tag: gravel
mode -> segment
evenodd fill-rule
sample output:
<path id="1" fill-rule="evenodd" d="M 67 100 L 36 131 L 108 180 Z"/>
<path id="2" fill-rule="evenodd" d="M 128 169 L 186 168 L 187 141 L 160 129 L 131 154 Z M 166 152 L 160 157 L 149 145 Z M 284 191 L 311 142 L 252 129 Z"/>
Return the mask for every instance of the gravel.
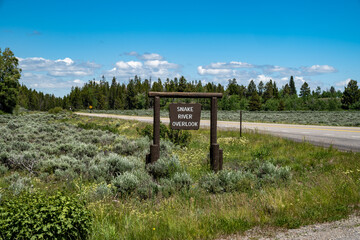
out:
<path id="1" fill-rule="evenodd" d="M 351 215 L 348 219 L 327 223 L 316 224 L 302 227 L 297 229 L 290 229 L 290 230 L 270 228 L 263 229 L 256 227 L 248 231 L 243 234 L 237 234 L 226 237 L 218 240 L 252 240 L 256 239 L 259 240 L 278 239 L 284 240 L 286 239 L 297 240 L 353 240 L 360 239 L 360 215 Z"/>

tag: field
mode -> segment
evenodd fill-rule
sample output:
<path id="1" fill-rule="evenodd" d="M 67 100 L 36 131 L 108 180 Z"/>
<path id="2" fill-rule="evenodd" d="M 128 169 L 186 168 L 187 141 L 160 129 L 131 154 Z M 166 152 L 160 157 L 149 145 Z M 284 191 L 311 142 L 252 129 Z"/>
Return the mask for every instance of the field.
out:
<path id="1" fill-rule="evenodd" d="M 242 116 L 244 122 L 253 122 L 276 123 L 300 124 L 309 125 L 316 125 L 339 126 L 360 126 L 360 111 L 274 111 L 243 111 Z M 152 108 L 147 110 L 94 110 L 91 112 L 100 113 L 104 113 L 124 115 L 151 116 L 154 114 Z M 218 120 L 229 121 L 239 121 L 240 115 L 239 111 L 224 111 L 220 110 L 218 113 Z M 202 110 L 201 117 L 204 119 L 210 119 L 210 111 Z M 169 115 L 168 111 L 162 109 L 161 113 L 161 117 L 168 117 Z"/>
<path id="2" fill-rule="evenodd" d="M 224 152 L 224 170 L 216 175 L 209 170 L 209 130 L 190 131 L 193 138 L 187 147 L 180 147 L 167 140 L 162 141 L 160 160 L 156 164 L 145 167 L 145 156 L 149 150 L 150 139 L 139 134 L 147 124 L 123 120 L 82 117 L 65 113 L 55 114 L 39 113 L 14 116 L 0 115 L 0 239 L 13 239 L 25 225 L 27 230 L 24 234 L 43 234 L 53 229 L 82 230 L 83 235 L 76 238 L 103 239 L 211 239 L 238 232 L 242 232 L 255 226 L 293 228 L 312 223 L 341 219 L 358 210 L 360 199 L 360 154 L 341 152 L 331 148 L 327 149 L 313 146 L 308 143 L 298 143 L 272 136 L 246 132 L 241 139 L 236 132 L 218 131 L 218 141 Z M 16 215 L 11 212 L 26 208 L 41 214 L 60 211 L 59 222 L 51 222 L 39 227 L 36 221 L 27 215 Z M 42 199 L 38 209 L 25 203 L 35 195 L 48 200 L 49 208 Z M 77 210 L 76 214 L 68 214 L 68 209 Z M 53 230 L 58 234 L 63 234 L 58 230 Z M 56 203 L 53 207 L 52 198 Z M 31 226 L 32 220 L 36 227 Z"/>

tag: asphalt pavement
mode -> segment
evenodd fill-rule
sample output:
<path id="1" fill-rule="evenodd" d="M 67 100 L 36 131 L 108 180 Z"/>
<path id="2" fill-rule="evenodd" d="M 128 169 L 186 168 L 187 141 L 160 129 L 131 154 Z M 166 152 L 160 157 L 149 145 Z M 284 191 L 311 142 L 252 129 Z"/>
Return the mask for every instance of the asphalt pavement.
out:
<path id="1" fill-rule="evenodd" d="M 331 146 L 340 150 L 347 151 L 360 152 L 360 127 L 341 127 L 329 126 L 307 125 L 283 124 L 261 123 L 243 122 L 242 127 L 244 131 L 254 131 L 278 136 L 300 142 L 301 141 L 306 141 L 315 145 L 327 147 Z M 114 118 L 129 120 L 134 120 L 152 123 L 154 117 L 135 116 L 108 114 L 86 113 L 75 113 L 79 115 L 99 117 Z M 218 129 L 240 131 L 240 123 L 231 121 L 218 121 Z M 210 120 L 200 120 L 200 128 L 210 128 Z M 161 118 L 161 122 L 167 124 L 169 123 L 169 118 Z"/>

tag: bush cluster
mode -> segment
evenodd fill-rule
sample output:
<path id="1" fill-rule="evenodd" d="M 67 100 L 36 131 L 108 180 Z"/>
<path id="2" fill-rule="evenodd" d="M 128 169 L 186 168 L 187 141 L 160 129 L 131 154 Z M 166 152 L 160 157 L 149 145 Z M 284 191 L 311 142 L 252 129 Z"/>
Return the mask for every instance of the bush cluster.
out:
<path id="1" fill-rule="evenodd" d="M 55 107 L 50 109 L 49 108 L 48 113 L 53 114 L 57 114 L 62 112 L 63 111 L 62 107 Z"/>
<path id="2" fill-rule="evenodd" d="M 201 178 L 199 182 L 199 186 L 204 189 L 208 192 L 212 193 L 231 192 L 237 191 L 244 192 L 248 191 L 254 188 L 260 187 L 267 184 L 279 184 L 288 182 L 291 178 L 291 173 L 289 167 L 284 167 L 276 166 L 272 163 L 268 161 L 259 161 L 257 158 L 244 167 L 243 170 L 224 170 L 219 172 L 218 174 L 214 173 L 209 173 Z"/>
<path id="3" fill-rule="evenodd" d="M 192 181 L 188 174 L 184 173 L 177 157 L 172 154 L 175 145 L 167 140 L 162 141 L 160 152 L 161 158 L 156 163 L 145 166 L 145 156 L 149 150 L 150 140 L 146 137 L 135 139 L 129 139 L 124 136 L 120 136 L 110 129 L 101 127 L 96 124 L 86 124 L 75 126 L 54 120 L 61 120 L 68 116 L 61 113 L 57 115 L 41 114 L 35 114 L 0 118 L 0 174 L 5 174 L 8 170 L 25 171 L 44 180 L 59 181 L 71 181 L 78 178 L 88 181 L 101 183 L 100 189 L 93 190 L 99 193 L 88 193 L 94 196 L 104 196 L 109 194 L 121 196 L 133 196 L 141 198 L 148 198 L 160 194 L 168 196 L 177 191 L 188 189 Z M 12 182 L 7 189 L 14 195 L 18 195 L 31 189 L 30 178 L 22 177 L 16 173 L 11 176 Z M 103 187 L 111 184 L 112 187 Z"/>
<path id="4" fill-rule="evenodd" d="M 73 197 L 67 196 L 60 193 L 52 196 L 48 196 L 38 193 L 36 194 L 23 194 L 19 196 L 0 203 L 0 238 L 3 239 L 86 239 L 91 229 L 91 214 L 86 208 L 85 203 L 80 201 Z"/>
<path id="5" fill-rule="evenodd" d="M 115 187 L 115 191 L 121 196 L 136 196 L 144 199 L 152 197 L 158 194 L 162 194 L 164 196 L 169 196 L 177 191 L 188 190 L 192 182 L 191 178 L 181 167 L 178 159 L 174 155 L 170 158 L 160 158 L 157 162 L 147 165 L 146 169 L 142 168 L 133 169 L 130 171 L 124 171 L 114 178 L 111 183 Z"/>

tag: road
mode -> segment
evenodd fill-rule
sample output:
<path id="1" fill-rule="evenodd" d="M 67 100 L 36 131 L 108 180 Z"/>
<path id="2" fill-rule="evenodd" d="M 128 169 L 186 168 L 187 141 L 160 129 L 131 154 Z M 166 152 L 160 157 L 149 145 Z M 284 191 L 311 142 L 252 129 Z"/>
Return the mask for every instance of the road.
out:
<path id="1" fill-rule="evenodd" d="M 243 122 L 243 129 L 246 131 L 256 131 L 260 133 L 265 133 L 282 137 L 296 141 L 306 141 L 319 146 L 329 147 L 330 145 L 340 150 L 347 151 L 360 152 L 360 127 L 343 127 L 327 126 L 305 125 L 283 124 L 261 123 Z M 127 120 L 134 120 L 152 123 L 154 117 L 118 115 L 112 114 L 77 113 L 78 115 L 87 116 L 124 119 Z M 240 127 L 239 122 L 225 121 L 218 121 L 218 129 L 225 130 L 232 130 L 239 131 Z M 210 128 L 210 120 L 200 120 L 200 128 Z M 161 122 L 168 124 L 170 120 L 167 118 L 161 118 Z"/>

